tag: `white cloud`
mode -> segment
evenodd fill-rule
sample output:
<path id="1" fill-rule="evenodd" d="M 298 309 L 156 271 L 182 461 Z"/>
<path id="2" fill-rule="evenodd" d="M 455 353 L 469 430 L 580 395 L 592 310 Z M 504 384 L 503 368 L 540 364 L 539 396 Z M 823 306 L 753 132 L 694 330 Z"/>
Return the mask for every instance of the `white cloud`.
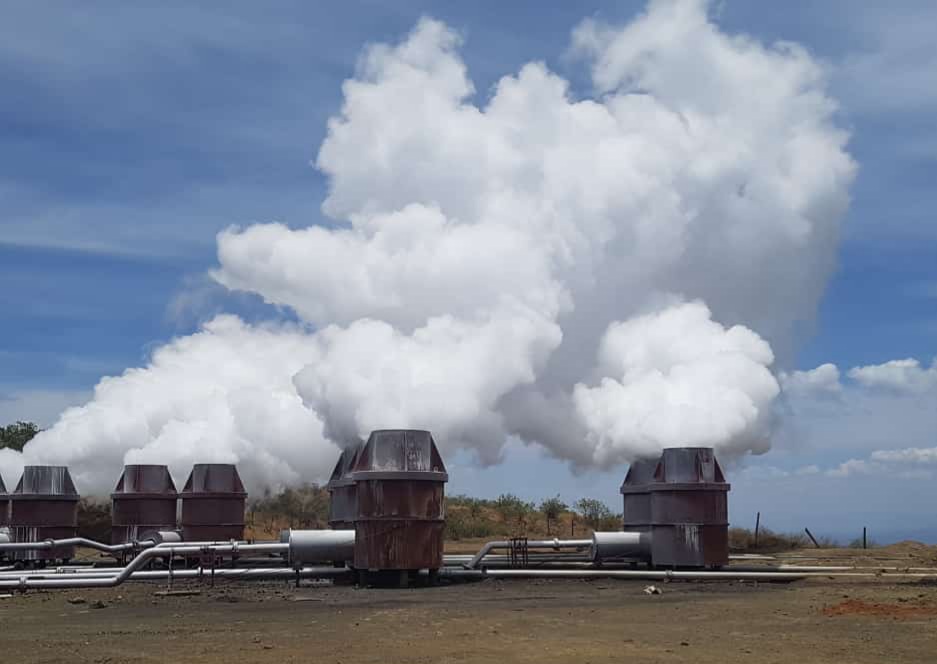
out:
<path id="1" fill-rule="evenodd" d="M 856 367 L 850 370 L 848 374 L 850 378 L 868 387 L 877 387 L 917 393 L 924 393 L 932 390 L 937 391 L 937 359 L 935 359 L 929 368 L 923 368 L 918 360 L 909 358 L 889 361 L 881 364 Z"/>
<path id="2" fill-rule="evenodd" d="M 854 165 L 843 150 L 846 135 L 830 123 L 835 104 L 823 93 L 823 72 L 804 51 L 788 45 L 766 48 L 751 40 L 729 38 L 708 21 L 703 4 L 655 2 L 646 14 L 624 29 L 587 22 L 574 33 L 577 49 L 591 60 L 600 96 L 580 101 L 570 99 L 566 82 L 536 62 L 499 81 L 484 106 L 467 101 L 475 89 L 457 52 L 460 39 L 442 23 L 424 19 L 401 45 L 370 47 L 355 79 L 346 82 L 343 112 L 333 121 L 316 163 L 331 179 L 324 211 L 341 223 L 338 229 L 291 229 L 273 223 L 220 234 L 218 280 L 229 287 L 257 292 L 269 302 L 289 306 L 317 325 L 334 324 L 331 339 L 372 330 L 388 355 L 418 366 L 433 346 L 413 342 L 442 317 L 469 335 L 481 335 L 499 319 L 518 318 L 533 332 L 512 348 L 524 369 L 512 378 L 467 379 L 467 385 L 500 384 L 498 393 L 467 399 L 479 417 L 475 424 L 496 442 L 513 431 L 581 464 L 609 462 L 663 443 L 662 436 L 621 438 L 614 454 L 599 453 L 579 442 L 598 421 L 586 422 L 572 394 L 575 384 L 589 385 L 593 350 L 618 323 L 682 300 L 702 299 L 718 321 L 742 322 L 771 339 L 786 339 L 794 320 L 810 316 L 829 270 Z M 321 372 L 341 376 L 340 365 L 307 369 L 299 386 L 309 404 L 322 410 L 329 430 L 360 433 L 394 402 L 398 421 L 432 421 L 426 387 L 407 382 L 408 372 L 395 362 L 393 382 L 377 378 L 376 368 L 353 367 L 360 389 L 342 393 L 348 404 L 327 403 Z M 731 423 L 717 415 L 705 428 L 705 439 L 749 440 L 739 449 L 765 449 L 764 437 L 750 430 L 774 395 L 734 385 L 739 397 Z M 479 366 L 468 335 L 442 366 Z M 671 414 L 667 418 L 675 433 L 695 430 Z M 470 436 L 470 419 L 446 429 Z M 701 47 L 693 56 L 679 43 L 685 37 Z M 664 395 L 680 398 L 672 381 L 661 385 Z M 362 317 L 381 319 L 388 327 L 355 322 Z M 610 439 L 606 432 L 594 432 L 594 446 Z M 637 40 L 639 50 L 625 58 L 621 53 Z M 691 85 L 704 69 L 707 86 Z M 493 361 L 483 371 L 499 373 L 501 363 Z M 753 106 L 752 86 L 765 90 Z"/>
<path id="3" fill-rule="evenodd" d="M 835 104 L 826 92 L 825 72 L 803 49 L 787 44 L 765 46 L 745 37 L 724 34 L 708 19 L 705 3 L 656 1 L 636 20 L 623 28 L 586 22 L 574 32 L 574 45 L 592 69 L 597 91 L 588 99 L 572 99 L 566 81 L 536 62 L 502 78 L 479 106 L 454 30 L 426 18 L 399 44 L 369 46 L 354 77 L 345 82 L 343 110 L 332 119 L 316 162 L 330 184 L 322 209 L 336 224 L 295 230 L 277 223 L 229 229 L 218 236 L 217 282 L 294 310 L 310 327 L 249 327 L 230 317 L 218 317 L 196 336 L 176 340 L 156 353 L 149 366 L 100 383 L 91 404 L 67 414 L 28 448 L 28 456 L 72 463 L 90 477 L 112 472 L 102 459 L 167 459 L 178 465 L 206 456 L 247 461 L 249 478 L 257 484 L 313 476 L 332 461 L 328 439 L 342 443 L 379 426 L 430 426 L 445 447 L 470 447 L 485 461 L 496 460 L 505 440 L 514 433 L 580 465 L 612 464 L 666 444 L 707 443 L 735 453 L 767 449 L 767 421 L 778 386 L 768 368 L 774 359 L 769 343 L 788 343 L 795 328 L 812 315 L 830 273 L 855 166 L 845 150 L 847 134 L 833 124 Z"/>
<path id="4" fill-rule="evenodd" d="M 383 321 L 361 320 L 346 328 L 330 327 L 316 335 L 315 346 L 321 349 L 318 359 L 301 370 L 293 381 L 306 404 L 323 417 L 330 438 L 342 442 L 365 437 L 369 431 L 380 428 L 411 427 L 431 429 L 445 448 L 469 447 L 477 451 L 482 461 L 497 462 L 505 437 L 497 406 L 498 400 L 512 388 L 533 381 L 544 360 L 560 341 L 561 335 L 558 325 L 523 308 L 512 312 L 503 311 L 478 321 L 464 321 L 451 317 L 436 317 L 407 336 Z"/>
<path id="5" fill-rule="evenodd" d="M 326 478 L 338 448 L 324 439 L 318 415 L 304 407 L 291 382 L 292 375 L 318 358 L 318 350 L 303 330 L 292 326 L 248 326 L 234 316 L 220 316 L 207 323 L 199 333 L 177 339 L 155 351 L 147 367 L 127 370 L 123 375 L 103 379 L 95 388 L 93 399 L 87 405 L 68 408 L 51 429 L 41 433 L 26 447 L 22 456 L 10 452 L 0 458 L 0 469 L 7 478 L 18 476 L 23 463 L 69 464 L 80 492 L 105 493 L 111 491 L 124 463 L 168 463 L 177 482 L 183 482 L 193 462 L 239 463 L 241 475 L 252 491 L 269 486 Z"/>
<path id="6" fill-rule="evenodd" d="M 933 433 L 937 428 L 937 371 L 933 365 L 925 370 L 917 360 L 907 359 L 853 368 L 845 372 L 846 378 L 839 380 L 840 372 L 834 365 L 825 365 L 809 371 L 791 372 L 780 376 L 784 397 L 784 409 L 780 412 L 782 437 L 810 448 L 829 450 L 837 448 L 868 453 L 898 444 L 904 447 L 928 447 L 934 443 Z M 836 398 L 816 398 L 830 394 Z M 901 422 L 901 427 L 896 429 L 895 422 Z"/>
<path id="7" fill-rule="evenodd" d="M 929 448 L 909 448 L 889 450 L 875 450 L 869 457 L 874 461 L 890 463 L 913 464 L 930 464 L 937 463 L 937 447 Z"/>
<path id="8" fill-rule="evenodd" d="M 849 369 L 841 382 L 838 367 L 827 364 L 812 370 L 780 375 L 784 396 L 784 408 L 779 413 L 782 439 L 825 455 L 840 454 L 854 457 L 824 472 L 827 476 L 838 477 L 875 474 L 913 479 L 930 474 L 928 469 L 908 469 L 909 465 L 925 465 L 937 462 L 937 448 L 933 447 L 937 425 L 937 371 L 933 365 L 925 370 L 915 359 L 905 359 Z M 835 398 L 816 398 L 832 394 Z"/>
<path id="9" fill-rule="evenodd" d="M 873 475 L 883 478 L 893 478 L 913 480 L 929 479 L 935 476 L 934 469 L 926 466 L 937 462 L 937 448 L 927 449 L 878 450 L 869 455 L 868 459 L 851 459 L 834 468 L 827 470 L 825 474 L 830 477 L 844 478 L 859 475 Z M 907 468 L 909 464 L 919 464 L 925 467 Z"/>
<path id="10" fill-rule="evenodd" d="M 851 459 L 842 463 L 838 466 L 827 471 L 826 474 L 832 477 L 846 477 L 857 474 L 868 474 L 873 472 L 876 468 L 875 464 L 870 464 L 868 461 L 860 459 Z"/>
<path id="11" fill-rule="evenodd" d="M 801 396 L 809 396 L 838 395 L 842 390 L 839 370 L 834 364 L 826 363 L 811 370 L 803 371 L 781 372 L 778 378 L 786 394 Z"/>
<path id="12" fill-rule="evenodd" d="M 727 329 L 711 319 L 710 310 L 700 302 L 677 304 L 661 311 L 610 325 L 600 345 L 596 385 L 576 384 L 573 394 L 576 409 L 584 421 L 596 464 L 602 465 L 653 454 L 668 446 L 715 446 L 724 459 L 748 451 L 764 451 L 769 447 L 768 424 L 771 403 L 780 389 L 768 368 L 774 360 L 770 347 L 758 335 L 740 325 Z"/>

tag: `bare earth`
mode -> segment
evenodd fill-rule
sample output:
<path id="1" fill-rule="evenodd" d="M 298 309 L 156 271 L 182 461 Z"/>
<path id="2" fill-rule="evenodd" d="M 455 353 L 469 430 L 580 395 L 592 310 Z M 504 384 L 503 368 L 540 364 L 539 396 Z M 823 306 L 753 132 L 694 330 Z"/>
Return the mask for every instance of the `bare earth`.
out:
<path id="1" fill-rule="evenodd" d="M 786 664 L 869 662 L 937 662 L 937 582 L 865 578 L 845 580 L 822 577 L 785 585 L 726 582 L 676 582 L 659 585 L 662 595 L 644 594 L 648 582 L 603 580 L 496 580 L 400 590 L 308 585 L 298 589 L 287 583 L 174 584 L 174 589 L 201 590 L 193 596 L 161 596 L 165 583 L 135 583 L 111 590 L 37 592 L 0 599 L 0 653 L 7 662 L 228 662 L 237 659 L 244 662 L 542 662 L 545 656 L 568 662 L 776 662 Z M 864 557 L 831 552 L 823 560 L 874 566 L 932 564 L 932 552 L 887 551 Z"/>

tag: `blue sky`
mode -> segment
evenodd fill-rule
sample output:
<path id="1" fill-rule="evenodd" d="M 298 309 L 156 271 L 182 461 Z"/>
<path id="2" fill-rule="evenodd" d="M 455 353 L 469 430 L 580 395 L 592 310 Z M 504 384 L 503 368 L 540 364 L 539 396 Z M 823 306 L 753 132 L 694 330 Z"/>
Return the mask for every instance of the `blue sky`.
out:
<path id="1" fill-rule="evenodd" d="M 587 15 L 622 23 L 642 8 L 639 2 L 532 3 L 375 2 L 228 3 L 223 13 L 185 3 L 160 3 L 158 9 L 131 9 L 124 3 L 20 3 L 6 7 L 0 42 L 0 420 L 35 419 L 48 426 L 63 406 L 84 401 L 99 378 L 145 362 L 150 349 L 224 309 L 254 320 L 284 315 L 253 296 L 229 294 L 203 276 L 215 262 L 215 235 L 225 227 L 273 220 L 298 228 L 320 221 L 326 181 L 311 165 L 363 43 L 398 39 L 424 14 L 440 18 L 466 35 L 462 52 L 481 97 L 499 77 L 532 60 L 543 60 L 579 87 L 589 85 L 580 64 L 563 56 L 571 28 Z M 814 323 L 803 330 L 793 369 L 809 369 L 828 361 L 844 368 L 913 356 L 926 365 L 937 352 L 937 187 L 937 48 L 929 31 L 937 19 L 933 2 L 906 2 L 887 10 L 877 2 L 727 2 L 715 5 L 717 21 L 727 32 L 744 32 L 766 41 L 799 41 L 830 67 L 832 91 L 841 103 L 840 122 L 851 131 L 850 152 L 860 165 L 835 273 Z M 497 469 L 467 470 L 455 490 L 495 494 L 505 490 L 533 497 L 557 492 L 541 488 L 545 477 L 567 497 L 592 490 L 613 504 L 622 471 L 573 477 L 560 462 L 544 461 L 528 450 L 516 450 Z M 784 482 L 756 482 L 765 502 L 781 502 L 786 489 L 836 502 L 829 486 L 792 487 Z M 783 456 L 754 463 L 788 468 L 845 461 L 844 451 Z M 732 495 L 739 514 L 759 503 L 759 494 L 742 480 Z M 784 506 L 775 524 L 798 528 L 802 511 Z M 833 531 L 840 509 L 816 517 Z M 865 492 L 859 477 L 848 491 Z"/>

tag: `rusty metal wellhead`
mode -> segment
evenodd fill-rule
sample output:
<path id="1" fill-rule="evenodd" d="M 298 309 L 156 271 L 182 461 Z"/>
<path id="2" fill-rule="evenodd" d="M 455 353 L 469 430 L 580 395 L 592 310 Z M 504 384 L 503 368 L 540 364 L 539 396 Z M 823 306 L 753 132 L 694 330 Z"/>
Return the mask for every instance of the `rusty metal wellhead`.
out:
<path id="1" fill-rule="evenodd" d="M 0 477 L 0 527 L 8 526 L 10 497 L 8 494 L 4 483 L 2 477 Z"/>
<path id="2" fill-rule="evenodd" d="M 443 566 L 443 555 L 445 516 L 444 485 L 448 480 L 448 474 L 431 433 L 423 430 L 374 430 L 359 452 L 351 473 L 356 489 L 357 505 L 354 567 L 364 576 L 372 572 L 397 572 L 399 584 L 406 585 L 409 576 L 420 570 L 429 570 L 432 575 Z"/>
<path id="3" fill-rule="evenodd" d="M 166 465 L 126 465 L 111 496 L 112 502 L 112 519 L 111 542 L 115 544 L 138 541 L 146 532 L 175 531 L 178 493 Z"/>
<path id="4" fill-rule="evenodd" d="M 10 528 L 14 542 L 23 543 L 41 542 L 45 540 L 74 538 L 77 534 L 79 497 L 67 467 L 63 466 L 26 466 L 10 500 Z M 16 559 L 33 561 L 68 560 L 75 556 L 75 546 L 65 546 L 41 550 L 22 550 L 15 553 Z"/>
<path id="5" fill-rule="evenodd" d="M 247 495 L 235 465 L 231 464 L 195 464 L 181 493 L 181 526 L 184 541 L 218 541 L 239 540 L 243 538 L 245 523 L 245 507 Z"/>
<path id="6" fill-rule="evenodd" d="M 728 565 L 728 525 L 727 494 L 730 488 L 711 447 L 666 448 L 658 459 L 636 461 L 630 468 L 620 490 L 623 496 L 623 530 L 650 534 L 650 561 L 653 566 L 680 568 L 713 568 Z"/>
<path id="7" fill-rule="evenodd" d="M 328 524 L 331 529 L 335 530 L 354 529 L 354 524 L 357 513 L 357 498 L 355 482 L 351 477 L 351 473 L 356 461 L 362 445 L 358 443 L 343 449 L 334 469 L 326 486 L 330 496 Z"/>

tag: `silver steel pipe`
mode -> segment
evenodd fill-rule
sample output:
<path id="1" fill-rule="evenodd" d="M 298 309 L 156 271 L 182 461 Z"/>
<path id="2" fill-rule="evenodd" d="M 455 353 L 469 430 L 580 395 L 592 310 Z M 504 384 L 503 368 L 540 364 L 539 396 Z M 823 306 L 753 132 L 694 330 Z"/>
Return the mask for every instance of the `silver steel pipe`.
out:
<path id="1" fill-rule="evenodd" d="M 265 544 L 243 545 L 235 543 L 221 546 L 212 546 L 206 547 L 181 545 L 149 548 L 141 552 L 117 574 L 105 577 L 67 578 L 31 579 L 26 574 L 17 579 L 0 579 L 0 589 L 18 589 L 22 590 L 44 588 L 114 587 L 124 582 L 151 559 L 176 555 L 188 555 L 221 553 L 236 554 L 240 552 L 249 553 L 285 553 L 288 549 L 288 544 Z"/>
<path id="2" fill-rule="evenodd" d="M 22 570 L 12 573 L 4 573 L 0 574 L 0 581 L 7 580 L 16 580 L 24 578 L 32 579 L 55 578 L 88 578 L 92 577 L 103 578 L 108 578 L 116 576 L 124 568 L 112 568 L 108 569 L 101 569 L 82 571 L 71 570 L 65 571 L 29 570 Z"/>
<path id="3" fill-rule="evenodd" d="M 51 539 L 38 542 L 16 542 L 0 543 L 0 551 L 20 551 L 29 550 L 34 551 L 47 550 L 62 547 L 81 547 L 94 549 L 107 553 L 120 553 L 134 549 L 137 545 L 133 543 L 110 545 L 80 537 L 55 540 Z"/>
<path id="4" fill-rule="evenodd" d="M 200 567 L 191 569 L 169 570 L 151 570 L 132 572 L 127 581 L 204 578 L 241 578 L 245 579 L 284 578 L 324 578 L 344 575 L 351 571 L 347 568 L 330 567 L 270 568 L 225 568 L 212 570 L 208 568 Z M 27 581 L 51 579 L 60 579 L 80 583 L 89 579 L 110 578 L 115 575 L 95 574 L 34 574 L 26 575 Z"/>
<path id="5" fill-rule="evenodd" d="M 798 566 L 781 565 L 777 566 L 730 566 L 717 571 L 729 573 L 816 573 L 820 576 L 872 568 L 856 568 L 837 566 Z M 50 571 L 25 572 L 21 571 L 11 573 L 0 571 L 0 579 L 18 579 L 25 576 L 30 579 L 53 578 L 87 578 L 91 577 L 108 578 L 121 572 L 123 568 L 78 569 L 70 568 Z M 611 571 L 634 571 L 642 573 L 646 570 L 634 570 L 629 567 L 625 568 L 626 563 L 604 564 L 600 567 L 591 562 L 579 561 L 545 561 L 529 568 L 533 571 L 545 569 L 577 571 L 582 570 Z M 152 574 L 154 578 L 162 578 L 170 573 L 164 570 L 134 572 L 131 578 L 136 579 L 140 575 Z M 496 556 L 486 558 L 486 568 L 509 564 L 508 560 L 498 561 Z M 906 571 L 918 570 L 937 575 L 937 568 L 910 568 Z M 173 576 L 184 572 L 192 577 L 194 570 L 180 570 L 172 572 Z M 215 574 L 239 571 L 226 568 L 215 570 Z M 446 561 L 450 568 L 454 563 Z M 460 560 L 457 567 L 463 567 Z M 260 569 L 279 569 L 277 568 L 256 568 Z M 894 575 L 885 572 L 884 576 Z M 874 574 L 866 572 L 867 577 Z M 149 578 L 144 575 L 138 578 Z"/>
<path id="6" fill-rule="evenodd" d="M 809 566 L 787 565 L 733 565 L 722 569 L 724 570 L 744 572 L 841 572 L 854 570 L 858 568 L 847 566 Z M 937 572 L 937 568 L 933 571 Z"/>
<path id="7" fill-rule="evenodd" d="M 24 576 L 31 578 L 61 578 L 66 575 L 70 578 L 75 578 L 76 574 L 82 576 L 108 577 L 120 574 L 126 569 L 122 566 L 96 567 L 92 565 L 70 565 L 38 570 L 24 570 L 13 567 L 5 568 L 13 571 L 0 571 L 0 580 L 13 578 L 18 579 Z M 212 551 L 218 547 L 237 546 L 239 551 L 243 551 L 247 546 L 254 546 L 270 544 L 278 544 L 270 541 L 259 542 L 249 545 L 244 541 L 203 541 L 179 543 L 165 542 L 154 546 L 150 540 L 143 540 L 146 549 L 150 548 L 164 550 L 172 546 L 177 551 L 182 545 L 188 549 L 198 548 L 199 552 Z M 160 557 L 170 557 L 168 554 Z"/>
<path id="8" fill-rule="evenodd" d="M 439 576 L 458 578 L 611 578 L 647 580 L 709 580 L 794 581 L 812 577 L 852 577 L 937 578 L 937 574 L 903 573 L 882 574 L 862 572 L 761 572 L 703 571 L 643 570 L 598 569 L 567 570 L 557 569 L 540 569 L 470 570 L 454 568 L 445 568 L 438 571 Z"/>
<path id="9" fill-rule="evenodd" d="M 793 581 L 807 578 L 805 574 L 785 573 L 727 572 L 702 571 L 696 572 L 660 570 L 613 570 L 607 569 L 559 570 L 552 569 L 546 570 L 522 569 L 496 570 L 463 570 L 446 568 L 438 571 L 442 577 L 469 578 L 611 578 L 649 580 L 685 579 L 690 580 L 734 580 L 771 581 Z"/>
<path id="10" fill-rule="evenodd" d="M 910 573 L 900 572 L 881 574 L 868 572 L 774 571 L 735 571 L 731 570 L 705 571 L 626 570 L 603 567 L 586 566 L 576 569 L 553 569 L 467 570 L 460 568 L 445 568 L 439 571 L 440 576 L 459 578 L 619 578 L 643 580 L 666 580 L 670 579 L 705 580 L 791 581 L 814 577 L 847 577 L 880 578 L 885 577 L 931 579 L 937 578 L 937 572 L 927 573 Z M 112 579 L 114 575 L 96 572 L 87 574 L 29 574 L 20 576 L 19 583 L 27 582 L 26 590 L 34 586 L 31 582 L 51 579 L 63 582 L 52 587 L 62 588 L 97 587 L 98 584 L 84 584 L 88 580 Z M 224 568 L 214 570 L 214 576 L 242 578 L 288 578 L 295 575 L 296 568 Z M 135 571 L 130 574 L 127 580 L 137 580 L 179 578 L 198 578 L 212 575 L 211 569 L 201 567 L 196 569 Z M 300 567 L 301 576 L 325 576 L 342 575 L 351 571 L 347 568 L 321 567 Z"/>
<path id="11" fill-rule="evenodd" d="M 590 555 L 575 551 L 565 552 L 560 551 L 553 553 L 541 553 L 533 552 L 528 555 L 528 560 L 532 562 L 560 562 L 564 561 L 573 562 L 592 562 L 592 557 Z M 469 563 L 474 559 L 476 554 L 447 554 L 443 557 L 446 565 L 457 565 L 464 566 Z M 509 555 L 488 553 L 484 558 L 484 564 L 507 563 L 512 559 Z"/>
<path id="12" fill-rule="evenodd" d="M 286 535 L 289 547 L 289 562 L 295 566 L 318 562 L 333 561 L 348 561 L 354 559 L 355 537 L 355 530 L 289 530 Z M 281 533 L 281 542 L 284 537 Z"/>
<path id="13" fill-rule="evenodd" d="M 529 540 L 525 543 L 528 549 L 547 548 L 556 551 L 566 548 L 589 549 L 593 543 L 591 539 L 579 539 L 563 540 L 557 538 L 550 540 Z M 479 564 L 492 550 L 499 549 L 507 549 L 512 547 L 513 543 L 507 540 L 495 541 L 486 543 L 472 559 L 465 565 L 467 569 L 475 569 Z"/>
<path id="14" fill-rule="evenodd" d="M 254 579 L 317 578 L 325 578 L 345 575 L 351 571 L 347 568 L 328 567 L 274 568 L 233 568 L 217 569 L 213 572 L 209 569 L 203 568 L 176 570 L 151 570 L 132 573 L 130 581 L 174 579 L 209 578 L 213 576 L 217 578 Z"/>
<path id="15" fill-rule="evenodd" d="M 132 550 L 153 547 L 163 547 L 184 545 L 189 546 L 216 546 L 229 545 L 234 543 L 247 544 L 244 540 L 202 541 L 183 542 L 175 531 L 158 532 L 151 535 L 132 542 L 117 544 L 107 544 L 82 537 L 58 539 L 50 539 L 34 542 L 7 542 L 0 540 L 0 551 L 47 550 L 62 547 L 79 547 L 88 548 L 106 553 L 122 553 Z"/>
<path id="16" fill-rule="evenodd" d="M 202 568 L 173 571 L 165 570 L 151 570 L 132 573 L 131 581 L 142 580 L 159 580 L 171 578 L 178 579 L 216 577 L 242 579 L 266 579 L 307 578 L 326 578 L 340 576 L 347 574 L 352 570 L 348 568 L 330 567 L 270 568 L 235 568 L 217 569 L 213 572 L 209 569 Z"/>
<path id="17" fill-rule="evenodd" d="M 615 531 L 611 532 L 594 532 L 591 549 L 591 556 L 594 561 L 601 561 L 607 559 L 633 559 L 648 560 L 651 556 L 651 533 L 645 532 Z"/>
<path id="18" fill-rule="evenodd" d="M 37 551 L 54 549 L 60 547 L 79 547 L 88 548 L 110 554 L 118 554 L 151 547 L 177 544 L 181 541 L 175 530 L 165 532 L 153 532 L 151 536 L 131 542 L 116 544 L 107 544 L 82 537 L 59 539 L 50 539 L 34 542 L 6 542 L 0 541 L 0 551 Z M 211 543 L 193 542 L 192 544 L 209 544 Z M 218 544 L 231 543 L 224 542 Z"/>

